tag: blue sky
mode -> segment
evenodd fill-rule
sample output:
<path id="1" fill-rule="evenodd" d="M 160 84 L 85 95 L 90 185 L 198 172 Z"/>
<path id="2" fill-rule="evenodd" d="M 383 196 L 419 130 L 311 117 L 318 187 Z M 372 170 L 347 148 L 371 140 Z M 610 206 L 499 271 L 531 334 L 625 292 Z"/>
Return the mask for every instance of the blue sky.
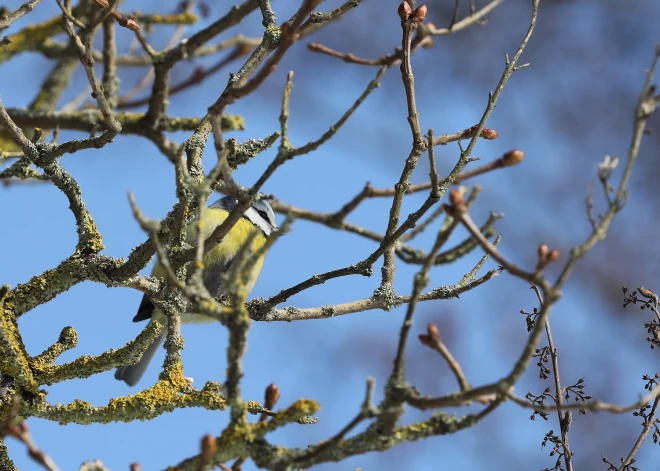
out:
<path id="1" fill-rule="evenodd" d="M 472 212 L 482 222 L 492 210 L 506 215 L 496 226 L 503 237 L 501 251 L 516 263 L 530 267 L 541 240 L 565 254 L 588 234 L 583 197 L 604 154 L 625 155 L 632 126 L 632 110 L 659 36 L 647 19 L 660 12 L 660 6 L 651 1 L 631 1 L 629 6 L 584 0 L 543 4 L 538 27 L 522 60 L 532 65 L 512 76 L 487 126 L 500 132 L 497 141 L 480 141 L 472 154 L 488 161 L 515 147 L 526 151 L 522 165 L 475 179 L 484 189 Z M 654 242 L 658 143 L 657 134 L 646 137 L 628 203 L 608 238 L 578 269 L 551 318 L 565 384 L 586 376 L 588 393 L 603 400 L 625 403 L 636 400 L 643 387 L 642 374 L 654 374 L 657 359 L 645 344 L 643 323 L 651 320 L 645 310 L 621 309 L 620 285 L 652 285 L 658 274 L 657 264 L 648 263 L 648 247 Z M 264 387 L 275 381 L 282 390 L 281 407 L 305 396 L 322 404 L 317 426 L 291 425 L 269 436 L 271 442 L 286 446 L 305 446 L 333 435 L 355 415 L 362 401 L 366 376 L 376 377 L 378 399 L 391 367 L 404 309 L 373 311 L 325 320 L 290 323 L 252 324 L 245 362 L 244 397 L 262 401 Z M 278 129 L 279 104 L 287 70 L 295 70 L 289 138 L 297 146 L 317 138 L 353 103 L 377 71 L 309 52 L 303 45 L 313 41 L 367 58 L 390 53 L 401 39 L 395 1 L 365 0 L 353 16 L 296 45 L 259 91 L 228 109 L 245 117 L 247 130 L 230 134 L 237 139 L 262 138 Z M 374 187 L 389 187 L 396 183 L 411 143 L 399 71 L 395 67 L 337 135 L 315 153 L 288 161 L 263 188 L 287 203 L 319 211 L 335 211 L 370 181 Z M 420 50 L 413 59 L 422 129 L 434 128 L 436 134 L 455 132 L 477 123 L 504 67 L 504 52 L 513 53 L 528 26 L 529 1 L 509 0 L 491 15 L 487 24 L 436 41 L 434 49 Z M 121 136 L 100 151 L 90 150 L 63 157 L 61 163 L 80 183 L 84 198 L 104 237 L 105 254 L 121 258 L 145 238 L 130 212 L 126 193 L 131 190 L 145 215 L 160 219 L 175 202 L 173 166 L 147 140 Z M 458 300 L 430 302 L 419 306 L 412 334 L 424 333 L 426 322 L 435 322 L 474 386 L 501 378 L 518 356 L 526 338 L 524 318 L 518 312 L 536 306 L 535 294 L 522 282 L 504 274 Z M 145 470 L 161 469 L 196 453 L 203 434 L 221 432 L 229 413 L 185 409 L 142 423 L 62 427 L 42 420 L 29 419 L 34 438 L 63 469 L 76 469 L 83 460 L 99 459 L 116 471 L 137 460 Z M 558 428 L 554 415 L 549 423 L 527 420 L 531 412 L 507 403 L 475 428 L 316 468 L 321 470 L 434 469 L 441 463 L 451 469 L 542 469 L 555 463 L 539 445 L 546 431 Z M 53 267 L 73 252 L 76 242 L 75 224 L 64 195 L 50 184 L 0 187 L 4 222 L 0 237 L 0 282 L 15 285 Z M 137 335 L 143 325 L 130 323 L 142 294 L 85 282 L 20 318 L 19 325 L 29 352 L 35 355 L 54 342 L 63 326 L 73 326 L 79 334 L 79 346 L 61 356 L 61 362 L 119 347 Z M 300 220 L 272 249 L 252 296 L 270 296 L 314 274 L 356 263 L 376 248 L 372 242 Z M 601 469 L 601 454 L 616 462 L 629 451 L 639 431 L 639 418 L 601 414 L 575 418 L 570 435 L 578 469 Z M 224 381 L 226 332 L 220 325 L 203 326 L 185 326 L 184 371 L 200 386 L 207 380 Z M 25 54 L 0 66 L 0 95 L 5 106 L 23 106 L 30 101 L 50 63 L 36 54 Z M 297 295 L 286 304 L 301 307 L 338 303 L 368 297 L 379 284 L 379 263 L 372 278 L 341 278 Z M 455 381 L 440 358 L 414 340 L 409 345 L 409 380 L 427 395 L 455 391 Z M 48 387 L 50 403 L 68 403 L 76 397 L 101 406 L 110 398 L 134 392 L 109 373 Z M 171 100 L 171 115 L 200 117 L 223 89 L 232 66 Z M 389 199 L 365 202 L 348 220 L 381 232 L 386 228 Z M 476 252 L 458 263 L 433 269 L 430 287 L 457 282 L 482 255 Z M 270 149 L 236 171 L 236 180 L 246 185 L 253 183 L 276 153 Z M 447 22 L 453 2 L 430 1 L 428 19 L 441 26 Z M 398 263 L 396 285 L 399 294 L 409 294 L 416 267 Z M 529 389 L 540 392 L 544 387 L 533 364 L 516 390 L 521 396 Z M 448 172 L 459 155 L 456 145 L 437 149 L 438 168 Z M 8 440 L 11 456 L 21 469 L 34 469 L 21 445 Z M 641 469 L 648 469 L 659 452 L 649 440 L 637 456 Z M 172 10 L 176 3 L 145 0 L 134 5 L 144 12 Z M 44 2 L 26 19 L 34 21 L 57 14 L 55 2 Z M 257 11 L 239 27 L 244 34 L 259 35 L 261 20 Z M 155 383 L 164 354 L 160 352 L 139 387 Z M 87 84 L 82 69 L 61 103 L 70 101 Z M 280 23 L 291 14 L 297 3 L 272 1 Z M 132 87 L 143 73 L 133 69 L 123 76 L 122 91 Z M 415 210 L 427 195 L 406 197 L 403 214 Z M 202 27 L 227 9 L 223 2 L 213 2 L 211 19 L 200 22 Z M 429 250 L 434 238 L 432 231 L 416 240 L 416 246 Z M 429 167 L 423 159 L 412 180 L 426 181 Z M 187 76 L 192 66 L 185 64 L 174 71 L 174 82 Z M 132 38 L 126 30 L 118 30 L 119 47 L 126 47 Z M 154 47 L 163 47 L 169 30 L 152 36 Z M 420 420 L 429 414 L 410 411 L 405 421 Z M 460 242 L 467 234 L 459 229 L 447 246 Z M 326 1 L 321 10 L 328 11 L 341 2 Z M 179 132 L 171 137 L 180 142 L 188 136 Z M 207 152 L 205 162 L 210 166 L 215 156 Z M 81 137 L 75 133 L 63 133 L 62 138 Z M 24 19 L 7 32 L 28 24 Z"/>

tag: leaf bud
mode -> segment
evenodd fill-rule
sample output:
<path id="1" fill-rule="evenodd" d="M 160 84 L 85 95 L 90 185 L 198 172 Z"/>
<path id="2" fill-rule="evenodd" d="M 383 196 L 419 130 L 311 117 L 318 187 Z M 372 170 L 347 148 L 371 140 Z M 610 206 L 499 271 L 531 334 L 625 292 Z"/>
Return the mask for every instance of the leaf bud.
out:
<path id="1" fill-rule="evenodd" d="M 280 389 L 276 384 L 272 383 L 266 388 L 265 399 L 265 405 L 266 409 L 272 410 L 280 397 Z"/>
<path id="2" fill-rule="evenodd" d="M 435 340 L 439 340 L 440 339 L 439 335 L 439 331 L 436 325 L 430 322 L 427 326 L 427 332 L 428 336 Z"/>
<path id="3" fill-rule="evenodd" d="M 538 253 L 539 259 L 544 260 L 547 258 L 549 251 L 549 247 L 545 244 L 543 243 L 539 245 L 538 249 Z"/>
<path id="4" fill-rule="evenodd" d="M 210 434 L 206 434 L 201 441 L 201 459 L 203 463 L 208 463 L 212 457 L 216 454 L 217 450 L 217 444 L 215 438 Z"/>
<path id="5" fill-rule="evenodd" d="M 502 156 L 501 161 L 504 166 L 512 166 L 518 164 L 523 160 L 524 156 L 524 152 L 519 150 L 511 150 Z"/>
<path id="6" fill-rule="evenodd" d="M 450 191 L 450 201 L 452 205 L 452 206 L 456 207 L 463 206 L 464 204 L 464 198 L 462 194 L 459 190 L 455 189 L 454 189 Z"/>
<path id="7" fill-rule="evenodd" d="M 416 9 L 413 14 L 413 18 L 419 22 L 423 22 L 425 18 L 428 10 L 426 5 L 424 4 L 416 8 Z"/>
<path id="8" fill-rule="evenodd" d="M 399 5 L 398 10 L 398 14 L 401 19 L 402 20 L 406 20 L 411 17 L 412 11 L 412 10 L 409 4 L 405 0 Z"/>

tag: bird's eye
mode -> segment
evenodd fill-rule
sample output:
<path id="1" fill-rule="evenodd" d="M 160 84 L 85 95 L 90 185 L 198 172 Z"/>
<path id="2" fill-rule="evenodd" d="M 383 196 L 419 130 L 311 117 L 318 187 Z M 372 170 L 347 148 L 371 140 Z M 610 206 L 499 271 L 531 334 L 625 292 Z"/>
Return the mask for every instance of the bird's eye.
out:
<path id="1" fill-rule="evenodd" d="M 266 212 L 262 210 L 257 210 L 258 213 L 265 221 L 270 223 L 268 216 Z"/>

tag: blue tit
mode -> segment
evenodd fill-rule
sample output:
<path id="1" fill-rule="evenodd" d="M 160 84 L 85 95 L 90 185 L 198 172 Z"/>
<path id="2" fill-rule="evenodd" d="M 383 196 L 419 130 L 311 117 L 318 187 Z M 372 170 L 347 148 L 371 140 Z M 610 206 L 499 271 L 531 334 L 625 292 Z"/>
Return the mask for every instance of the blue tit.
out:
<path id="1" fill-rule="evenodd" d="M 268 203 L 262 200 L 257 202 L 245 212 L 242 218 L 236 223 L 225 237 L 204 256 L 203 282 L 211 295 L 217 299 L 221 299 L 224 293 L 223 276 L 228 270 L 234 258 L 245 243 L 252 238 L 251 247 L 242 253 L 249 258 L 266 243 L 268 237 L 277 230 L 274 212 Z M 211 205 L 203 211 L 201 229 L 203 237 L 207 239 L 216 228 L 225 221 L 228 215 L 237 205 L 237 199 L 232 196 L 225 196 Z M 141 358 L 136 364 L 118 368 L 115 373 L 115 378 L 123 381 L 133 387 L 142 377 L 155 353 L 165 337 L 166 329 L 163 329 L 160 334 L 147 349 Z M 158 308 L 144 295 L 133 321 L 138 322 L 148 319 L 166 325 L 168 317 Z M 253 263 L 248 274 L 247 293 L 251 291 L 262 269 L 265 254 L 261 254 Z M 187 312 L 182 315 L 182 322 L 212 322 L 213 318 L 199 314 Z M 197 221 L 193 221 L 186 226 L 186 241 L 193 246 L 197 236 L 195 228 Z M 152 276 L 165 279 L 165 271 L 158 262 L 152 271 Z"/>

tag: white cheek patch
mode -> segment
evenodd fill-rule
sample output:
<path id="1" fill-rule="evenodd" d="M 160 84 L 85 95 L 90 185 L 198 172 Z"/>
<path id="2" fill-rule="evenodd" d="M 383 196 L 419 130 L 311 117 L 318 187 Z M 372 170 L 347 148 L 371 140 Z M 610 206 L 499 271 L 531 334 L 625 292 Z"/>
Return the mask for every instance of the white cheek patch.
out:
<path id="1" fill-rule="evenodd" d="M 273 228 L 268 222 L 263 219 L 253 207 L 251 207 L 245 212 L 244 216 L 253 224 L 263 231 L 266 236 L 270 236 Z"/>

